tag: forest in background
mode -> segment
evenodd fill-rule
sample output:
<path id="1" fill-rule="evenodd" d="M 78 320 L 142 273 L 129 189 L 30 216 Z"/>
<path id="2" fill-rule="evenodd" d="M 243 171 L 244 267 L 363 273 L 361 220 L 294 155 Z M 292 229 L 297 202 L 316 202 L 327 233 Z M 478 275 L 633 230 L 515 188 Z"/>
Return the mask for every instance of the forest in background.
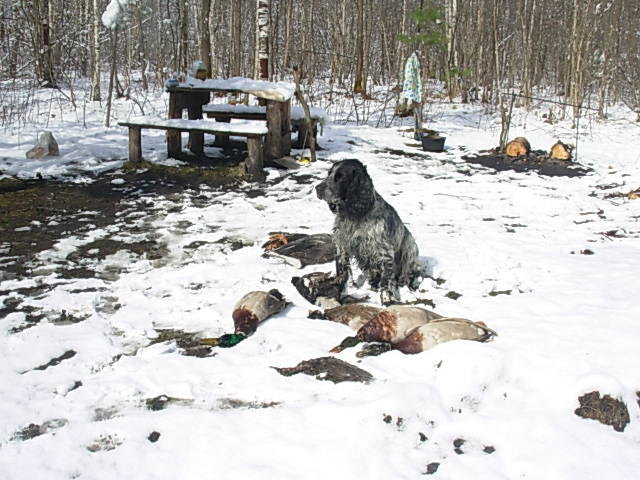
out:
<path id="1" fill-rule="evenodd" d="M 550 95 L 569 104 L 568 113 L 576 117 L 582 108 L 593 108 L 604 118 L 608 105 L 624 103 L 640 117 L 640 2 L 633 0 L 271 0 L 130 0 L 126 18 L 117 29 L 109 30 L 101 22 L 108 0 L 0 0 L 0 124 L 11 123 L 25 108 L 24 97 L 12 93 L 17 88 L 57 87 L 73 104 L 79 89 L 96 102 L 107 97 L 100 83 L 112 77 L 114 94 L 135 99 L 147 90 L 158 91 L 173 72 L 187 71 L 193 61 L 203 60 L 212 76 L 258 76 L 257 5 L 261 3 L 269 5 L 268 47 L 270 80 L 291 80 L 293 65 L 302 65 L 303 80 L 310 95 L 330 98 L 356 94 L 365 100 L 382 89 L 397 100 L 401 84 L 404 61 L 413 50 L 418 52 L 424 77 L 440 82 L 442 100 L 476 101 L 504 109 L 506 92 L 518 92 L 521 104 L 528 108 L 531 96 Z M 424 97 L 435 94 L 427 90 Z"/>

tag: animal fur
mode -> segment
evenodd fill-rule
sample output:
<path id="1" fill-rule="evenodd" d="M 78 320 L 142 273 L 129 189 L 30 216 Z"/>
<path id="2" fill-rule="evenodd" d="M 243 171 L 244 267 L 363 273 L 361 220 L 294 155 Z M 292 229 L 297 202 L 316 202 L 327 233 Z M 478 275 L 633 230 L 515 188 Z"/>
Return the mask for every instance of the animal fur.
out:
<path id="1" fill-rule="evenodd" d="M 328 203 L 331 210 L 335 215 L 334 228 L 334 241 L 337 247 L 336 266 L 336 274 L 343 288 L 351 275 L 350 265 L 351 259 L 355 259 L 373 289 L 380 290 L 382 304 L 389 304 L 399 300 L 399 287 L 406 285 L 413 289 L 418 288 L 422 275 L 422 267 L 418 260 L 418 248 L 413 237 L 401 220 L 395 209 L 383 199 L 375 189 L 372 181 L 364 165 L 359 160 L 351 159 L 338 162 L 332 166 L 326 179 L 319 183 L 316 187 L 317 196 Z"/>

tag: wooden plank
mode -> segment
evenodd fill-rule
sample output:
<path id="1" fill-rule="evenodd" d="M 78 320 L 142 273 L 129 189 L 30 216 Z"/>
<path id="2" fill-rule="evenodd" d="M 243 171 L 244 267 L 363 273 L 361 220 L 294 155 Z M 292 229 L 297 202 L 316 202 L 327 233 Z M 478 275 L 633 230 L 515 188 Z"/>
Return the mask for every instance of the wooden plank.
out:
<path id="1" fill-rule="evenodd" d="M 135 162 L 139 162 L 142 160 L 141 147 L 141 128 L 137 127 L 129 126 L 129 161 Z"/>
<path id="2" fill-rule="evenodd" d="M 247 131 L 240 128 L 232 128 L 235 126 L 230 124 L 231 128 L 230 130 L 228 126 L 224 128 L 216 128 L 215 123 L 211 122 L 211 127 L 182 127 L 178 127 L 174 125 L 170 125 L 136 122 L 119 122 L 120 126 L 134 127 L 143 129 L 176 130 L 186 132 L 200 132 L 210 134 L 223 134 L 236 136 L 253 137 L 259 138 L 264 137 L 267 133 L 259 133 Z"/>
<path id="3" fill-rule="evenodd" d="M 251 113 L 243 112 L 239 113 L 225 112 L 210 112 L 204 111 L 208 118 L 213 118 L 217 121 L 222 121 L 218 119 L 233 119 L 256 120 L 266 120 L 266 113 L 257 113 L 259 112 Z"/>
<path id="4" fill-rule="evenodd" d="M 248 155 L 246 161 L 247 173 L 252 179 L 256 180 L 264 178 L 264 172 L 263 168 L 264 158 L 264 146 L 262 140 L 259 138 L 247 138 Z"/>

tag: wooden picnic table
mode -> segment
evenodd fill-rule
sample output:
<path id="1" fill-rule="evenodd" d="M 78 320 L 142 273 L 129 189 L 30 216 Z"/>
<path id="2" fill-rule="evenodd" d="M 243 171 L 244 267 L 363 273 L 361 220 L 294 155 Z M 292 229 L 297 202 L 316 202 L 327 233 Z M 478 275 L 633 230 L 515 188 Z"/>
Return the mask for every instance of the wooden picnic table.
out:
<path id="1" fill-rule="evenodd" d="M 263 100 L 266 107 L 266 119 L 268 131 L 265 146 L 265 155 L 269 158 L 280 158 L 289 154 L 291 149 L 290 100 L 295 90 L 295 86 L 287 82 L 271 82 L 240 77 L 234 77 L 227 79 L 211 79 L 203 80 L 187 77 L 186 81 L 174 86 L 167 86 L 169 95 L 168 119 L 182 118 L 183 110 L 187 110 L 189 120 L 203 119 L 202 106 L 209 103 L 212 93 L 232 93 L 239 94 L 244 93 L 253 95 Z M 203 132 L 189 132 L 189 143 L 191 151 L 197 154 L 203 154 Z M 167 146 L 169 154 L 181 150 L 181 135 L 179 131 L 172 131 L 167 133 Z"/>

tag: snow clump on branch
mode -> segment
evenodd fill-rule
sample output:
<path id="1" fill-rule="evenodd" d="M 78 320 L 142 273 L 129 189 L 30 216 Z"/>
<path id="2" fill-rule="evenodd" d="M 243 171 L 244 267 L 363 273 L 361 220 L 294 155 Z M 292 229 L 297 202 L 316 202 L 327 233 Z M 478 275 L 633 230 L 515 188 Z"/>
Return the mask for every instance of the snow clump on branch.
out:
<path id="1" fill-rule="evenodd" d="M 107 6 L 101 18 L 103 25 L 110 30 L 114 30 L 121 26 L 126 16 L 126 10 L 130 2 L 135 4 L 135 0 L 111 0 Z"/>

